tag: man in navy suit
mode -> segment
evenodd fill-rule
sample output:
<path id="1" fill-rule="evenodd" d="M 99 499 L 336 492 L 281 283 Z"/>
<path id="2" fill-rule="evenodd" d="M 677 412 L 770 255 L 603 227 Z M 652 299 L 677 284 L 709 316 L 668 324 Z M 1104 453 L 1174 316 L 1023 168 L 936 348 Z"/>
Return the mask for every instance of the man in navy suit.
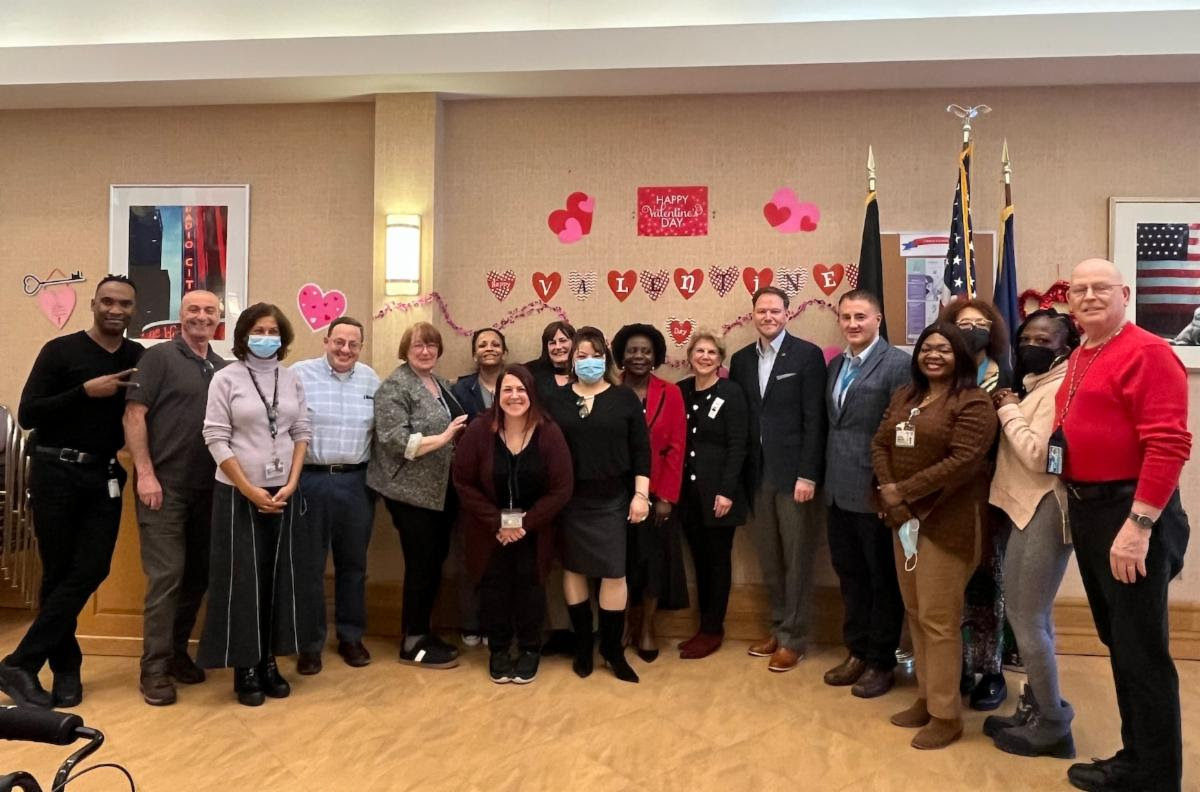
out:
<path id="1" fill-rule="evenodd" d="M 769 670 L 782 672 L 794 668 L 806 653 L 812 594 L 812 569 L 820 526 L 819 503 L 814 496 L 824 471 L 826 417 L 824 400 L 825 362 L 818 346 L 786 333 L 788 295 L 778 288 L 767 286 L 756 291 L 752 297 L 753 319 L 759 338 L 733 355 L 729 378 L 744 389 L 751 414 L 750 446 L 747 458 L 748 490 L 752 497 L 752 524 L 764 580 L 769 593 L 771 633 L 748 649 L 751 656 L 770 656 Z"/>
<path id="2" fill-rule="evenodd" d="M 888 343 L 880 334 L 882 312 L 879 299 L 869 291 L 858 289 L 843 294 L 838 302 L 839 326 L 848 346 L 829 363 L 825 395 L 829 427 L 825 460 L 824 495 L 828 511 L 828 537 L 832 563 L 838 576 L 844 605 L 843 638 L 848 650 L 847 659 L 824 675 L 825 684 L 851 687 L 853 695 L 864 698 L 879 697 L 891 689 L 904 612 L 896 574 L 892 531 L 883 524 L 870 497 L 874 479 L 870 460 L 872 440 L 895 391 L 911 381 L 911 357 Z"/>

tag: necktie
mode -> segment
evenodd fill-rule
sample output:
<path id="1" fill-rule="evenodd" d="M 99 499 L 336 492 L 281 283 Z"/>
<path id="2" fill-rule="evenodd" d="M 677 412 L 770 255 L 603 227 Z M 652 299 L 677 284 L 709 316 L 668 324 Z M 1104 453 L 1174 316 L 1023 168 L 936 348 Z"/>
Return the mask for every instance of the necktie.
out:
<path id="1" fill-rule="evenodd" d="M 838 400 L 838 405 L 839 411 L 842 407 L 847 393 L 850 386 L 857 377 L 860 371 L 861 360 L 856 357 L 848 361 L 842 372 L 841 379 L 841 387 Z"/>

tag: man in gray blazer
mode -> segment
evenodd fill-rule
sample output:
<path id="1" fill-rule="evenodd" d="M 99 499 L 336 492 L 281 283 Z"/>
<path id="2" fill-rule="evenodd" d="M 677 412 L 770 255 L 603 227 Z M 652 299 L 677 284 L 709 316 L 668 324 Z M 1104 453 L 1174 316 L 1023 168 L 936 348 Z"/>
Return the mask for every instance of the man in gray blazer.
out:
<path id="1" fill-rule="evenodd" d="M 845 661 L 825 674 L 824 681 L 832 686 L 852 686 L 853 695 L 868 699 L 885 693 L 892 687 L 896 652 L 905 611 L 898 586 L 893 547 L 893 532 L 882 523 L 872 502 L 873 476 L 870 458 L 872 439 L 895 391 L 911 381 L 911 357 L 880 336 L 882 313 L 879 299 L 869 291 L 858 289 L 843 294 L 838 303 L 839 325 L 848 347 L 828 364 L 825 393 L 828 421 L 824 482 L 825 500 L 828 506 L 828 539 L 833 566 L 838 576 L 845 608 L 843 637 L 849 653 Z"/>

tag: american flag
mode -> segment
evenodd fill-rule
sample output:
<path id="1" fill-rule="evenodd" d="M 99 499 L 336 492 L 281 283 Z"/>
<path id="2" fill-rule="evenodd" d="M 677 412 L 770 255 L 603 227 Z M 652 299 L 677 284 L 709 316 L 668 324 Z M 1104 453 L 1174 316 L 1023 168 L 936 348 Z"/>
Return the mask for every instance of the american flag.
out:
<path id="1" fill-rule="evenodd" d="M 1187 223 L 1138 223 L 1137 228 L 1137 287 L 1138 323 L 1162 335 L 1172 335 L 1191 320 L 1194 309 L 1200 305 L 1200 222 Z"/>
<path id="2" fill-rule="evenodd" d="M 972 143 L 962 150 L 959 159 L 959 176 L 955 190 L 949 241 L 944 272 L 944 283 L 946 290 L 951 297 L 964 296 L 974 298 L 977 292 L 973 240 L 973 224 L 970 207 L 970 160 L 973 149 Z"/>

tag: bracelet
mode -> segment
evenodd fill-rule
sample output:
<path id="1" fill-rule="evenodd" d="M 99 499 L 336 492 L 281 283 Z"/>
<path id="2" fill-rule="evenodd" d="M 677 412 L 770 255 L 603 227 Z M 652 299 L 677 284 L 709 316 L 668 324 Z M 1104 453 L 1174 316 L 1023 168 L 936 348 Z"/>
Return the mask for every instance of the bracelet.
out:
<path id="1" fill-rule="evenodd" d="M 649 504 L 649 496 L 646 494 L 639 491 L 635 491 L 634 497 L 640 497 L 644 499 Z"/>

